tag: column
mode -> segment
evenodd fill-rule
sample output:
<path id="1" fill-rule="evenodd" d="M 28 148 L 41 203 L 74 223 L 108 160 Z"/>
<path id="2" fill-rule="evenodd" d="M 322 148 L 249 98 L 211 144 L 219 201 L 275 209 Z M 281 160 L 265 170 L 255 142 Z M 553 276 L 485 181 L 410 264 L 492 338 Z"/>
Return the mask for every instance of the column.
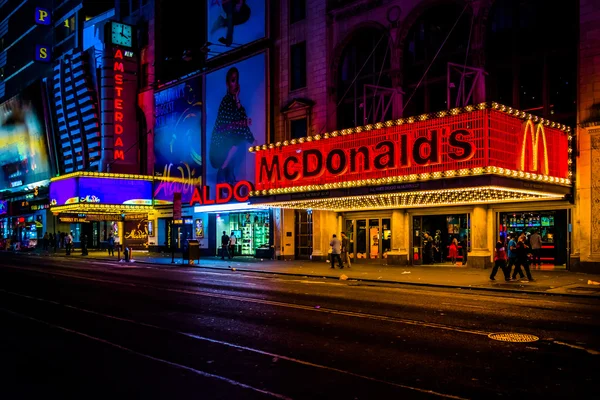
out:
<path id="1" fill-rule="evenodd" d="M 492 221 L 488 221 L 488 217 L 487 206 L 475 206 L 471 215 L 471 251 L 468 255 L 467 262 L 467 266 L 474 268 L 486 268 L 491 267 L 491 257 L 492 253 L 488 241 L 488 227 L 490 223 L 493 224 L 493 216 Z"/>
<path id="2" fill-rule="evenodd" d="M 322 261 L 327 260 L 330 247 L 329 244 L 333 234 L 338 234 L 338 228 L 337 213 L 332 211 L 315 210 L 313 213 L 313 252 L 311 257 L 313 261 Z"/>
<path id="3" fill-rule="evenodd" d="M 391 223 L 392 235 L 392 250 L 387 253 L 387 263 L 390 265 L 408 265 L 408 241 L 409 235 L 408 231 L 407 216 L 405 210 L 393 210 Z"/>
<path id="4" fill-rule="evenodd" d="M 295 258 L 295 209 L 281 209 L 280 211 L 281 217 L 280 230 L 277 234 L 280 236 L 279 245 L 279 255 L 278 259 L 291 260 Z"/>

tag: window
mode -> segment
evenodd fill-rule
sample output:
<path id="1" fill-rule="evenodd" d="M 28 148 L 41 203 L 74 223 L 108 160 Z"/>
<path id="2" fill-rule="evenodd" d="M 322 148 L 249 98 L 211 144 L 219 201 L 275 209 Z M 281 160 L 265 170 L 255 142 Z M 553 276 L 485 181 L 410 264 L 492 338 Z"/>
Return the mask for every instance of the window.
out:
<path id="1" fill-rule="evenodd" d="M 290 7 L 290 24 L 292 24 L 304 20 L 306 17 L 306 0 L 290 0 L 289 9 Z"/>
<path id="2" fill-rule="evenodd" d="M 290 90 L 295 90 L 306 87 L 306 41 L 292 45 L 290 51 L 291 64 L 290 85 Z"/>
<path id="3" fill-rule="evenodd" d="M 426 11 L 414 24 L 409 31 L 405 40 L 403 54 L 403 87 L 405 100 L 403 116 L 411 116 L 444 110 L 452 107 L 447 104 L 447 70 L 449 62 L 461 65 L 471 63 L 469 59 L 465 60 L 470 32 L 471 15 L 467 12 L 462 13 L 462 8 L 454 4 L 444 4 Z M 423 79 L 423 74 L 429 68 L 427 74 Z"/>
<path id="4" fill-rule="evenodd" d="M 380 91 L 378 88 L 391 88 L 392 84 L 389 74 L 390 68 L 390 61 L 389 46 L 387 38 L 381 36 L 388 34 L 376 28 L 365 28 L 355 32 L 351 41 L 343 50 L 338 69 L 337 101 L 339 105 L 337 109 L 337 129 L 351 128 L 381 121 L 381 115 L 377 115 L 371 101 L 366 101 L 365 87 Z M 392 115 L 390 106 L 383 120 L 390 120 Z M 370 92 L 366 95 L 371 99 Z"/>
<path id="5" fill-rule="evenodd" d="M 307 118 L 301 118 L 299 119 L 295 119 L 290 121 L 290 139 L 297 139 L 302 138 L 307 136 L 308 124 Z"/>
<path id="6" fill-rule="evenodd" d="M 74 14 L 62 21 L 60 25 L 55 28 L 55 43 L 59 43 L 75 32 L 76 28 L 76 14 Z"/>

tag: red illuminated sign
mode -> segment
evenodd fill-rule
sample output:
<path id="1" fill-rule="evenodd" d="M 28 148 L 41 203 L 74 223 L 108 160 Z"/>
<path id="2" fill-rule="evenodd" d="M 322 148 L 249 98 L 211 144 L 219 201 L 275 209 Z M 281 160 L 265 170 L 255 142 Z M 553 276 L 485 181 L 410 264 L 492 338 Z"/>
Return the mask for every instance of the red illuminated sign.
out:
<path id="1" fill-rule="evenodd" d="M 568 135 L 559 129 L 538 124 L 537 132 L 530 124 L 517 117 L 491 109 L 484 109 L 442 117 L 406 122 L 378 129 L 342 135 L 340 131 L 328 138 L 312 138 L 301 143 L 256 151 L 256 190 L 263 190 L 291 187 L 333 184 L 356 181 L 367 181 L 373 179 L 425 174 L 431 177 L 446 177 L 442 173 L 449 171 L 461 172 L 490 167 L 541 174 L 559 178 L 568 178 Z M 543 144 L 543 167 L 538 167 L 538 144 Z M 547 148 L 554 149 L 551 155 L 547 152 Z M 528 146 L 530 132 L 532 145 Z M 532 159 L 529 164 L 524 159 Z"/>
<path id="2" fill-rule="evenodd" d="M 194 188 L 194 192 L 189 204 L 192 206 L 197 204 L 201 205 L 222 204 L 229 203 L 233 198 L 238 202 L 246 202 L 249 198 L 249 193 L 254 190 L 252 183 L 245 181 L 240 181 L 233 186 L 227 183 L 221 183 L 216 185 L 216 195 L 214 199 L 210 199 L 210 186 L 202 186 Z"/>

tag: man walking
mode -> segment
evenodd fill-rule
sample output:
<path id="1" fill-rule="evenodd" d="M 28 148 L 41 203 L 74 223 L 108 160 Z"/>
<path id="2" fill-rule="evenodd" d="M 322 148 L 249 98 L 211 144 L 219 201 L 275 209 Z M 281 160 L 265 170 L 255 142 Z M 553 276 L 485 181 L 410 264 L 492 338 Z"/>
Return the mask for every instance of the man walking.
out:
<path id="1" fill-rule="evenodd" d="M 236 238 L 234 232 L 232 231 L 230 236 L 229 239 L 229 259 L 232 259 L 234 256 L 236 242 Z"/>
<path id="2" fill-rule="evenodd" d="M 221 259 L 224 260 L 226 255 L 229 257 L 228 249 L 230 240 L 229 236 L 226 233 L 226 231 L 221 232 L 223 233 L 221 240 L 222 252 L 221 256 L 222 255 Z"/>
<path id="3" fill-rule="evenodd" d="M 531 250 L 533 256 L 532 265 L 540 267 L 541 265 L 541 260 L 540 256 L 542 245 L 542 239 L 540 235 L 536 229 L 531 236 L 529 237 Z"/>
<path id="4" fill-rule="evenodd" d="M 340 270 L 344 268 L 340 257 L 342 244 L 335 234 L 333 234 L 332 239 L 330 242 L 330 246 L 332 247 L 331 260 L 331 267 L 329 268 L 335 269 L 335 261 L 337 260 Z"/>
<path id="5" fill-rule="evenodd" d="M 349 240 L 345 233 L 343 231 L 341 235 L 342 237 L 342 242 L 341 255 L 342 263 L 346 264 L 346 267 L 349 268 L 351 267 L 351 263 L 349 255 Z"/>

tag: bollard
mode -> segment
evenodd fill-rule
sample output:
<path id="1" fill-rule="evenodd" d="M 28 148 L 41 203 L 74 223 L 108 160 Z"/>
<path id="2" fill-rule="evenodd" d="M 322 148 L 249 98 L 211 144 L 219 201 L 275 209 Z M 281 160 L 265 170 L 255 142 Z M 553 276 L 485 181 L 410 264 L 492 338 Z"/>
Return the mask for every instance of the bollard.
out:
<path id="1" fill-rule="evenodd" d="M 130 249 L 127 247 L 125 247 L 124 250 L 124 256 L 125 262 L 130 262 Z"/>

